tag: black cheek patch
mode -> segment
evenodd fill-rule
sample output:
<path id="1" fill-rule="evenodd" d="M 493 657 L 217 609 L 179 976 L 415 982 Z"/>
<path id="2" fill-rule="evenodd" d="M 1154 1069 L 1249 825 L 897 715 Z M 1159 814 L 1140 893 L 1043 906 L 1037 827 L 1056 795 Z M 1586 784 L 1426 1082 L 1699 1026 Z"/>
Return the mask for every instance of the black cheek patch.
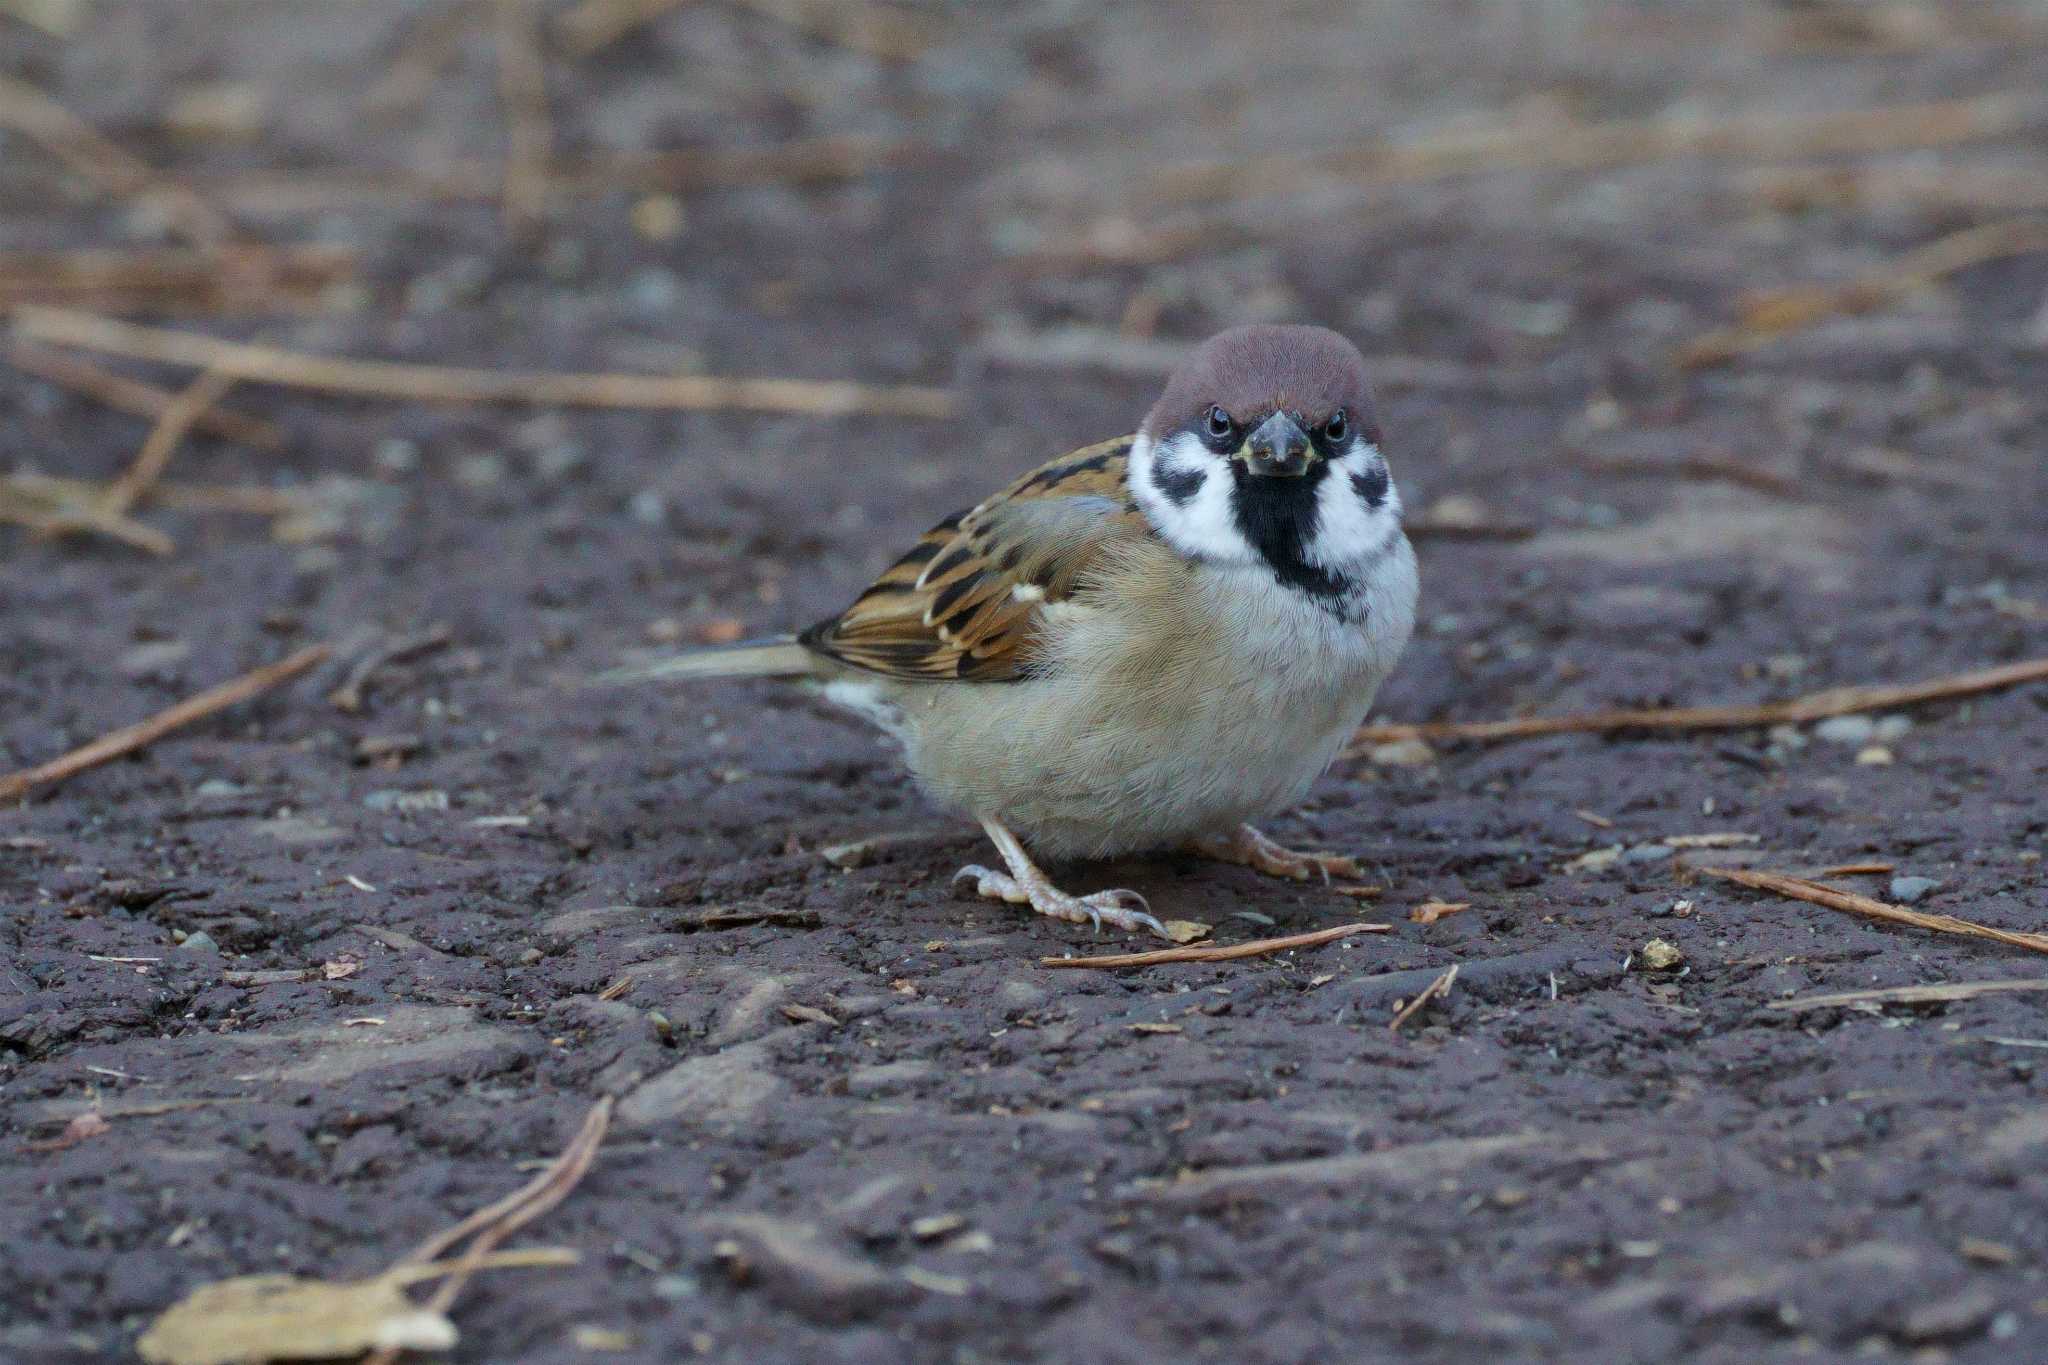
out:
<path id="1" fill-rule="evenodd" d="M 1377 510 L 1384 504 L 1390 485 L 1389 474 L 1383 465 L 1376 464 L 1364 473 L 1354 473 L 1350 478 L 1355 493 L 1368 508 Z"/>
<path id="2" fill-rule="evenodd" d="M 1200 493 L 1207 479 L 1207 472 L 1197 469 L 1186 469 L 1169 466 L 1160 466 L 1152 471 L 1152 482 L 1165 497 L 1177 506 L 1185 506 Z"/>

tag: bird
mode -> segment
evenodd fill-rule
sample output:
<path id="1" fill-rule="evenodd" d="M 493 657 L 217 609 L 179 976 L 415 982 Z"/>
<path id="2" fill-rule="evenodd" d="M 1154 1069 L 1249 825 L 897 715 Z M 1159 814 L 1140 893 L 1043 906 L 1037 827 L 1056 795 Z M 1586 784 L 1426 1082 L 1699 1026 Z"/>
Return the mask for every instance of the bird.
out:
<path id="1" fill-rule="evenodd" d="M 608 675 L 611 680 L 769 678 L 793 680 L 898 740 L 916 783 L 936 804 L 979 821 L 1004 867 L 969 864 L 956 875 L 980 894 L 1066 921 L 1176 938 L 1133 890 L 1069 894 L 1037 862 L 1180 849 L 1294 880 L 1360 874 L 1354 859 L 1285 848 L 1253 824 L 1300 801 L 1357 727 L 1406 646 L 1414 624 L 1419 579 L 1362 354 L 1339 333 L 1309 324 L 1251 324 L 1219 332 L 1187 356 L 1132 434 L 1085 446 L 1035 468 L 971 508 L 941 519 L 841 612 L 797 634 L 700 649 Z"/>

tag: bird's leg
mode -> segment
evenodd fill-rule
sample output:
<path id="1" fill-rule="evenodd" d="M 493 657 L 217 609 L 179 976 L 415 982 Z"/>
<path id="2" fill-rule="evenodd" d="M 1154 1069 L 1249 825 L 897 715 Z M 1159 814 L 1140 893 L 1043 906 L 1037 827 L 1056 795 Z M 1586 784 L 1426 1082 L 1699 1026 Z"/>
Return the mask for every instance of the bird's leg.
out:
<path id="1" fill-rule="evenodd" d="M 1175 942 L 1160 921 L 1144 910 L 1146 903 L 1138 893 L 1126 890 L 1108 890 L 1078 897 L 1059 890 L 1033 861 L 1016 837 L 1003 824 L 985 819 L 981 824 L 1011 870 L 1007 875 L 979 865 L 967 865 L 956 874 L 955 881 L 972 880 L 979 896 L 1030 905 L 1037 913 L 1072 922 L 1093 924 L 1098 930 L 1104 923 L 1128 931 L 1144 930 Z"/>
<path id="2" fill-rule="evenodd" d="M 1201 837 L 1190 842 L 1188 849 L 1199 855 L 1220 861 L 1243 865 L 1269 875 L 1304 881 L 1318 873 L 1326 883 L 1334 876 L 1357 878 L 1363 873 L 1355 859 L 1331 854 L 1295 852 L 1275 842 L 1248 824 L 1241 824 L 1233 830 Z"/>

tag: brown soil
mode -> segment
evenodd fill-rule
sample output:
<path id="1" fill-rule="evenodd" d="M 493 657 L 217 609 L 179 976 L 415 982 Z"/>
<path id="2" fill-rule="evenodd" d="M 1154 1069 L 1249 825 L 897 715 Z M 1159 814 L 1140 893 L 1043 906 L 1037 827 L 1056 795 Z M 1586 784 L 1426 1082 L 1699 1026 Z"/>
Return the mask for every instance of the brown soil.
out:
<path id="1" fill-rule="evenodd" d="M 1424 541 L 1424 626 L 1377 714 L 1398 721 L 1770 698 L 2048 654 L 2048 255 L 2015 256 L 1691 374 L 1665 361 L 1754 287 L 1847 280 L 2000 208 L 1920 199 L 1771 207 L 1742 159 L 1493 173 L 1248 204 L 1250 235 L 1152 266 L 1017 266 L 1013 252 L 1139 205 L 1139 177 L 1168 164 L 1491 122 L 1852 109 L 2048 85 L 2041 15 L 1791 43 L 1792 6 L 1410 5 L 1364 25 L 1338 4 L 1289 6 L 921 8 L 946 33 L 914 64 L 889 64 L 795 36 L 750 5 L 687 5 L 592 60 L 547 62 L 560 154 L 859 133 L 914 141 L 916 158 L 845 183 L 692 192 L 672 242 L 636 233 L 626 192 L 557 200 L 537 241 L 509 243 L 496 205 L 354 195 L 320 211 L 229 192 L 250 171 L 421 167 L 498 154 L 489 24 L 479 23 L 418 107 L 378 126 L 360 96 L 405 43 L 411 5 L 100 5 L 68 40 L 0 20 L 0 65 L 229 207 L 251 237 L 356 246 L 362 284 L 297 317 L 170 322 L 335 353 L 486 366 L 766 374 L 951 385 L 962 409 L 952 422 L 428 407 L 240 388 L 231 401 L 292 433 L 282 457 L 197 437 L 171 477 L 314 490 L 337 516 L 280 540 L 260 518 L 142 507 L 176 554 L 0 531 L 0 769 L 31 764 L 316 639 L 347 654 L 446 622 L 451 645 L 378 671 L 355 715 L 325 701 L 347 662 L 0 814 L 0 1348 L 19 1362 L 121 1359 L 149 1319 L 194 1284 L 237 1273 L 363 1274 L 524 1178 L 603 1092 L 623 1097 L 615 1134 L 584 1186 L 526 1236 L 582 1250 L 579 1267 L 486 1275 L 458 1305 L 459 1361 L 779 1361 L 2048 1360 L 2048 995 L 1785 1012 L 1785 996 L 2048 974 L 2020 950 L 1889 927 L 1675 873 L 1667 836 L 1736 831 L 1757 842 L 1698 855 L 1788 869 L 1879 859 L 1937 883 L 1921 907 L 2029 930 L 2048 912 L 2048 687 L 1917 708 L 1882 730 L 1539 740 L 1343 764 L 1275 834 L 1365 858 L 1396 930 L 1273 958 L 1115 973 L 1041 970 L 1041 954 L 1141 947 L 954 895 L 949 873 L 987 850 L 922 802 L 877 737 L 770 684 L 592 694 L 575 683 L 669 637 L 792 629 L 831 610 L 925 525 L 1054 452 L 1126 430 L 1155 385 L 1143 344 L 1102 365 L 1019 364 L 1020 342 L 1071 326 L 1190 339 L 1252 315 L 1328 321 L 1386 360 L 1389 448 L 1413 509 L 1472 496 L 1533 539 Z M 1231 942 L 1359 917 L 1332 892 L 1173 858 L 1060 869 L 1073 886 L 1127 885 Z M 0 247 L 147 244 L 158 218 L 89 194 L 18 138 L 0 143 Z M 140 423 L 0 367 L 0 437 L 18 466 L 112 478 L 140 442 Z M 163 114 L 189 86 L 249 84 L 266 110 L 251 144 L 175 137 Z M 1886 164 L 2042 176 L 2039 127 Z M 62 1151 L 30 1149 L 90 1105 L 112 1128 Z M 1456 962 L 1451 994 L 1391 1033 L 1395 1007 Z M 245 975 L 354 960 L 352 976 L 253 985 Z M 852 871 L 820 849 L 889 835 Z M 1426 927 L 1406 916 L 1430 898 L 1471 905 Z M 1682 967 L 1647 970 L 1649 940 L 1676 944 Z"/>

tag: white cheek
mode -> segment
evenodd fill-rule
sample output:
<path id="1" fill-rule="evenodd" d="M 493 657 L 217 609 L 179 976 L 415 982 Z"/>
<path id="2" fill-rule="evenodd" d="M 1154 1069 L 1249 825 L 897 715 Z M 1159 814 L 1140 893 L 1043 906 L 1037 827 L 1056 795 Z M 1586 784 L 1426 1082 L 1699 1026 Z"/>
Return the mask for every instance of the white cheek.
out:
<path id="1" fill-rule="evenodd" d="M 1379 459 L 1377 448 L 1359 441 L 1337 460 L 1319 489 L 1316 533 L 1304 556 L 1312 562 L 1327 568 L 1336 568 L 1378 552 L 1396 531 L 1402 506 L 1390 479 L 1386 494 L 1378 508 L 1369 507 L 1354 488 L 1353 476 L 1368 473 Z"/>
<path id="2" fill-rule="evenodd" d="M 1157 447 L 1148 436 L 1138 436 L 1129 456 L 1132 492 L 1156 530 L 1178 550 L 1192 557 L 1216 563 L 1247 563 L 1257 556 L 1238 528 L 1233 508 L 1230 474 L 1193 434 L 1183 434 Z M 1153 481 L 1153 469 L 1161 464 L 1168 470 L 1204 472 L 1205 478 L 1200 490 L 1185 503 L 1177 503 L 1165 496 Z"/>

